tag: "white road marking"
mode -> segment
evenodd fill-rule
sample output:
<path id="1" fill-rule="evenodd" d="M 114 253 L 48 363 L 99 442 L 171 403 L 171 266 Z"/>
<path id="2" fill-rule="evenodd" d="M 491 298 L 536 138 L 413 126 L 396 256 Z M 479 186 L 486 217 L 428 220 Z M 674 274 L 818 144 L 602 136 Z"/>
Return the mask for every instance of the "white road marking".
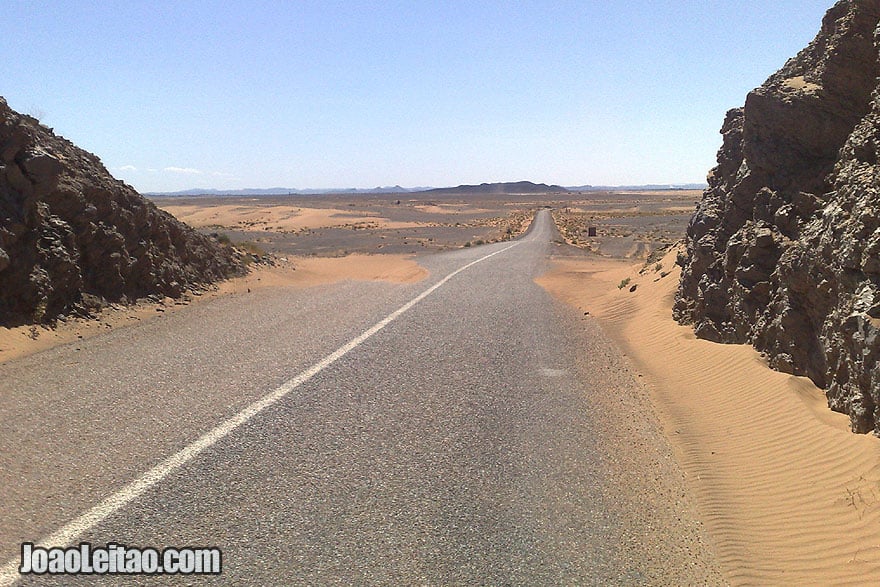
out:
<path id="1" fill-rule="evenodd" d="M 516 246 L 523 241 L 519 241 L 469 263 L 454 271 L 367 330 L 315 364 L 226 420 L 190 444 L 174 454 L 51 535 L 40 540 L 37 544 L 46 547 L 63 547 L 71 544 L 80 536 L 137 498 L 169 475 L 261 412 L 279 401 L 364 342 L 460 273 L 481 262 Z M 0 587 L 12 586 L 21 576 L 18 572 L 20 559 L 15 559 L 6 563 L 0 570 Z"/>

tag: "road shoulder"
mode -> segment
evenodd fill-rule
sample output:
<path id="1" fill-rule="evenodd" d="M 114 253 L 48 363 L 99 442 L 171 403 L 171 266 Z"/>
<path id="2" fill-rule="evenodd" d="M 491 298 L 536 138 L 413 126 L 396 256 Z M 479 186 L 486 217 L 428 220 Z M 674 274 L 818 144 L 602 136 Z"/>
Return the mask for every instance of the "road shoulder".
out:
<path id="1" fill-rule="evenodd" d="M 328 284 L 346 280 L 383 281 L 394 283 L 415 283 L 428 277 L 429 272 L 415 261 L 413 255 L 367 254 L 354 254 L 341 257 L 324 258 L 312 257 L 295 257 L 276 259 L 273 265 L 257 265 L 245 276 L 224 281 L 200 293 L 188 293 L 176 300 L 171 298 L 140 300 L 130 305 L 112 304 L 95 313 L 92 318 L 71 317 L 52 325 L 29 325 L 14 327 L 0 327 L 0 364 L 63 345 L 98 336 L 108 331 L 134 325 L 165 316 L 197 303 L 204 303 L 231 295 L 242 295 L 266 288 L 275 287 L 302 288 Z"/>

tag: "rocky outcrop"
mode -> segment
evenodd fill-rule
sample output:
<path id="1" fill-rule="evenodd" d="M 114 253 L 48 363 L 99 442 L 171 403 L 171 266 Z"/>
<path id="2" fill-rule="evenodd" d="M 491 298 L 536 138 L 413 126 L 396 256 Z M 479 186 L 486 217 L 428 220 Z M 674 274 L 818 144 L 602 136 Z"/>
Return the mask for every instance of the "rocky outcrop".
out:
<path id="1" fill-rule="evenodd" d="M 236 252 L 197 232 L 157 208 L 129 186 L 111 177 L 97 157 L 76 147 L 30 117 L 15 113 L 0 97 L 0 325 L 50 322 L 62 314 L 82 314 L 106 301 L 127 301 L 151 295 L 178 297 L 185 291 L 242 272 Z"/>
<path id="2" fill-rule="evenodd" d="M 718 166 L 709 174 L 709 185 L 688 228 L 681 281 L 673 312 L 678 321 L 694 325 L 697 335 L 714 341 L 752 344 L 767 356 L 771 366 L 782 371 L 807 376 L 826 390 L 831 408 L 850 415 L 853 431 L 880 433 L 880 165 L 880 27 L 880 4 L 875 0 L 842 0 L 827 12 L 816 40 L 748 96 L 744 107 L 729 112 L 722 128 L 723 144 L 718 154 Z"/>

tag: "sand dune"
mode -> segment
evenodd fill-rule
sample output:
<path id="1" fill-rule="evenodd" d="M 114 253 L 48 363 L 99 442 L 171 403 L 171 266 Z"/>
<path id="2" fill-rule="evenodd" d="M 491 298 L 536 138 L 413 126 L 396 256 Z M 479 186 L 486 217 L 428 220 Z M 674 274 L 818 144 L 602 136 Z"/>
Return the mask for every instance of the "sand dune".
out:
<path id="1" fill-rule="evenodd" d="M 220 287 L 220 293 L 237 293 L 257 287 L 307 287 L 346 280 L 383 281 L 398 283 L 411 283 L 419 281 L 428 276 L 429 272 L 409 256 L 401 255 L 369 255 L 354 254 L 341 257 L 310 257 L 294 258 L 275 267 L 263 267 L 242 278 L 224 282 Z"/>
<path id="2" fill-rule="evenodd" d="M 160 207 L 179 219 L 197 228 L 211 227 L 215 226 L 242 229 L 258 229 L 292 231 L 354 225 L 369 225 L 376 228 L 403 228 L 420 226 L 420 223 L 395 222 L 383 217 L 347 210 L 331 208 L 310 208 L 280 205 L 267 206 L 263 205 L 246 206 L 238 205 L 208 205 L 168 204 Z"/>
<path id="3" fill-rule="evenodd" d="M 849 433 L 849 419 L 826 408 L 824 394 L 808 380 L 772 371 L 751 347 L 715 344 L 695 338 L 690 328 L 677 325 L 670 316 L 679 273 L 677 269 L 664 277 L 651 266 L 641 275 L 630 266 L 607 260 L 562 261 L 538 282 L 556 295 L 594 315 L 625 350 L 641 373 L 686 472 L 727 577 L 734 584 L 878 584 L 880 573 L 880 439 Z M 674 252 L 661 262 L 667 272 L 674 267 Z M 630 282 L 623 288 L 616 287 L 629 276 Z"/>

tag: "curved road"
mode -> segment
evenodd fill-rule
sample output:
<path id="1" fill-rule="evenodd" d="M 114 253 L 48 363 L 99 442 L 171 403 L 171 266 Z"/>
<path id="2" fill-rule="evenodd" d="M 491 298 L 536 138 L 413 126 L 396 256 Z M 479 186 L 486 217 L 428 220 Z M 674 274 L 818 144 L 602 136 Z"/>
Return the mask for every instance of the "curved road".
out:
<path id="1" fill-rule="evenodd" d="M 554 301 L 532 280 L 546 270 L 556 233 L 549 212 L 540 212 L 528 234 L 519 240 L 422 257 L 432 276 L 414 285 L 352 282 L 297 291 L 267 290 L 195 305 L 155 320 L 0 366 L 0 538 L 0 564 L 6 563 L 0 585 L 16 579 L 20 542 L 118 544 L 146 546 L 216 546 L 223 550 L 223 575 L 185 579 L 153 576 L 148 582 L 214 584 L 711 584 L 721 582 L 667 445 L 639 436 L 657 423 L 643 413 L 615 415 L 600 407 L 614 401 L 644 409 L 626 362 L 592 322 Z M 608 436 L 625 427 L 620 416 L 639 421 L 631 433 L 637 457 L 618 455 Z M 28 577 L 21 584 L 118 583 L 119 577 Z"/>

